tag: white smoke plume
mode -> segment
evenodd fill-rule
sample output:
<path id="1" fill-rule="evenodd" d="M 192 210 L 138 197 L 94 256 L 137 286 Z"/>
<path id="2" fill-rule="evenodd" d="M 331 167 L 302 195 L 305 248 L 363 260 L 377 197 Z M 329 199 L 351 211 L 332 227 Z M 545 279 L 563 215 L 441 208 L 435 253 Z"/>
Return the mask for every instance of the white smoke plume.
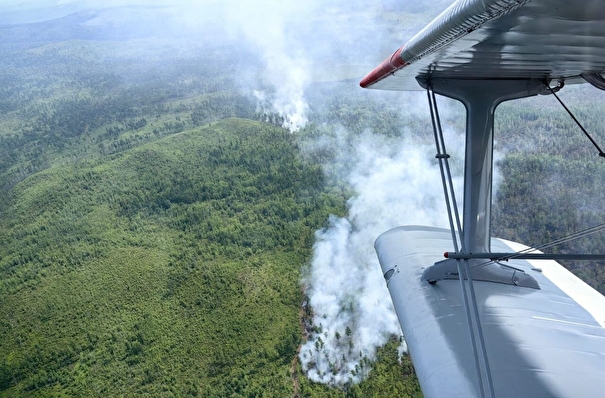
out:
<path id="1" fill-rule="evenodd" d="M 385 53 L 383 39 L 375 25 L 381 21 L 376 17 L 384 11 L 381 4 L 360 4 L 343 0 L 333 0 L 328 4 L 321 0 L 296 1 L 288 0 L 236 1 L 224 0 L 222 10 L 228 35 L 263 63 L 258 70 L 252 70 L 246 59 L 242 58 L 242 71 L 247 77 L 241 81 L 244 87 L 249 88 L 258 101 L 262 112 L 269 114 L 277 114 L 284 120 L 283 126 L 294 133 L 308 124 L 310 108 L 305 92 L 315 81 L 335 81 L 354 78 L 358 82 L 373 64 L 399 43 L 390 42 Z M 360 48 L 364 49 L 363 53 L 358 52 Z"/>
<path id="2" fill-rule="evenodd" d="M 270 91 L 256 90 L 255 95 L 266 113 L 276 113 L 284 118 L 284 127 L 292 131 L 297 131 L 307 123 L 308 104 L 304 97 L 304 90 L 309 84 L 309 65 L 306 60 L 311 57 L 304 52 L 302 43 L 298 43 L 297 36 L 289 33 L 293 24 L 301 18 L 306 18 L 314 13 L 315 7 L 314 2 L 291 2 L 275 0 L 266 0 L 261 3 L 248 1 L 237 2 L 237 7 L 229 7 L 228 18 L 235 34 L 243 37 L 243 43 L 250 43 L 253 47 L 253 51 L 261 58 L 264 67 L 254 79 L 269 86 Z"/>
<path id="3" fill-rule="evenodd" d="M 0 7 L 13 12 L 14 17 L 28 15 L 35 20 L 42 20 L 47 13 L 49 18 L 90 9 L 101 10 L 123 7 L 118 15 L 100 12 L 89 24 L 104 22 L 122 26 L 131 24 L 148 32 L 156 32 L 162 40 L 187 38 L 195 42 L 229 43 L 239 48 L 240 75 L 234 77 L 259 100 L 259 109 L 266 113 L 279 115 L 284 121 L 284 127 L 296 132 L 307 124 L 309 116 L 309 105 L 304 92 L 314 81 L 333 81 L 348 78 L 358 80 L 374 66 L 399 46 L 425 23 L 425 16 L 420 17 L 419 10 L 430 8 L 436 16 L 450 0 L 437 0 L 429 4 L 416 0 L 401 2 L 394 0 L 382 0 L 372 3 L 346 0 L 306 0 L 107 0 L 100 2 L 93 0 L 1 0 Z M 405 24 L 399 22 L 402 15 L 406 16 Z M 133 13 L 146 18 L 132 18 Z M 37 14 L 31 13 L 35 9 L 39 9 Z"/>
<path id="4" fill-rule="evenodd" d="M 322 1 L 266 0 L 109 0 L 102 2 L 90 0 L 33 0 L 29 2 L 10 0 L 15 9 L 29 8 L 29 3 L 42 6 L 61 5 L 64 15 L 90 7 L 95 9 L 132 5 L 153 7 L 153 13 L 162 12 L 162 18 L 145 18 L 141 23 L 149 31 L 176 38 L 227 43 L 235 53 L 239 72 L 235 77 L 249 93 L 254 94 L 262 111 L 280 115 L 289 131 L 297 131 L 308 123 L 311 108 L 306 92 L 313 83 L 354 78 L 354 86 L 364 74 L 368 72 L 428 21 L 427 16 L 416 14 L 417 10 L 432 7 L 436 16 L 450 0 L 437 0 L 433 2 L 385 0 L 372 3 L 343 0 Z M 327 228 L 318 232 L 308 276 L 304 281 L 312 310 L 314 331 L 300 350 L 300 361 L 311 379 L 336 385 L 360 381 L 369 370 L 377 348 L 385 343 L 390 336 L 401 334 L 373 247 L 374 238 L 388 229 L 402 224 L 447 225 L 438 170 L 433 158 L 434 150 L 430 145 L 420 145 L 406 138 L 389 139 L 369 133 L 353 138 L 343 129 L 332 144 L 339 152 L 336 160 L 329 167 L 356 192 L 348 203 L 350 209 L 346 218 L 331 217 Z M 90 23 L 121 22 L 113 13 L 99 13 Z M 140 13 L 138 7 L 121 12 Z"/>
<path id="5" fill-rule="evenodd" d="M 385 344 L 391 335 L 399 336 L 401 332 L 373 247 L 373 242 L 382 232 L 399 225 L 417 224 L 448 227 L 439 169 L 434 159 L 434 146 L 419 143 L 401 137 L 388 139 L 368 133 L 355 140 L 351 150 L 342 150 L 338 161 L 354 164 L 344 178 L 356 193 L 348 202 L 349 211 L 345 218 L 331 217 L 327 228 L 317 231 L 313 257 L 307 278 L 303 281 L 307 286 L 307 292 L 313 312 L 313 331 L 301 349 L 299 355 L 303 368 L 312 380 L 340 386 L 361 381 L 368 373 L 377 348 Z M 460 148 L 461 140 L 454 136 L 448 140 L 455 147 Z M 351 140 L 344 131 L 336 141 L 340 143 Z M 460 186 L 460 177 L 456 177 L 456 185 Z"/>

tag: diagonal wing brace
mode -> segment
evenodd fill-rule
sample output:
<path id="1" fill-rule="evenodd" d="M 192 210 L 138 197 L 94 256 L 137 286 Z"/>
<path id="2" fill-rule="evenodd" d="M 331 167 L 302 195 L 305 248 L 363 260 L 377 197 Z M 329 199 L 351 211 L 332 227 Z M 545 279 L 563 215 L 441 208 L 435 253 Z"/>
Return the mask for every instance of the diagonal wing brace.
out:
<path id="1" fill-rule="evenodd" d="M 438 262 L 425 270 L 422 275 L 421 279 L 432 284 L 442 280 L 453 279 L 457 280 L 460 276 L 460 269 L 462 269 L 462 279 L 468 279 L 467 272 L 470 272 L 471 280 L 476 281 L 490 282 L 536 289 L 541 289 L 535 278 L 521 269 L 493 262 L 487 262 L 483 260 L 475 258 L 469 259 L 469 267 L 459 268 L 457 263 L 461 259 L 453 258 L 449 258 Z"/>

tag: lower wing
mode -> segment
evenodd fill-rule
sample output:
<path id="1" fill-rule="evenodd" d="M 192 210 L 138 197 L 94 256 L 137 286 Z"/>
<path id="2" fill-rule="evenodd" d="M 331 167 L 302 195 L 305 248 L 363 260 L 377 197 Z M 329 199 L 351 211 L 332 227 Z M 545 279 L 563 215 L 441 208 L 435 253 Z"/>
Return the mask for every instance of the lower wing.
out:
<path id="1" fill-rule="evenodd" d="M 513 397 L 602 397 L 605 390 L 605 298 L 553 260 L 510 260 L 504 265 L 528 273 L 538 282 L 539 289 L 477 280 L 473 282 L 493 388 L 493 396 L 500 398 Z M 443 258 L 441 253 L 451 250 L 452 243 L 450 230 L 427 227 L 410 226 L 396 228 L 386 232 L 377 239 L 375 245 L 381 265 L 425 397 L 481 397 L 476 365 L 477 360 L 469 336 L 460 282 L 456 279 L 443 280 L 433 285 L 422 280 L 424 270 Z M 493 252 L 517 252 L 527 247 L 504 240 L 492 239 Z M 500 266 L 494 262 L 489 266 Z"/>

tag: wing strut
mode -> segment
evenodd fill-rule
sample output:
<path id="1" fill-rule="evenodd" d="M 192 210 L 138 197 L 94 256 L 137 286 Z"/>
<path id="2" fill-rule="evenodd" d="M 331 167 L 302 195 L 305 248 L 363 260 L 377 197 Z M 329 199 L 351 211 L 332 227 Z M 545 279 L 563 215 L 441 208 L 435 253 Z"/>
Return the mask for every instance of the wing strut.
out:
<path id="1" fill-rule="evenodd" d="M 453 243 L 456 252 L 460 251 L 456 233 L 456 229 L 459 234 L 461 243 L 463 242 L 462 235 L 462 230 L 458 208 L 448 160 L 451 156 L 447 153 L 442 129 L 435 94 L 431 86 L 427 86 L 427 96 L 430 110 L 436 148 L 436 157 L 439 163 L 446 204 Z M 454 216 L 452 218 L 452 210 Z M 454 226 L 454 219 L 456 223 Z"/>
<path id="2" fill-rule="evenodd" d="M 464 308 L 478 380 L 482 397 L 494 398 L 494 391 L 487 353 L 478 311 L 477 303 L 468 260 L 456 259 L 457 272 L 464 304 Z M 440 169 L 453 244 L 455 251 L 459 253 L 459 245 L 455 230 L 459 231 L 462 253 L 466 251 L 456 199 L 448 160 L 450 156 L 447 154 L 435 94 L 430 85 L 427 85 L 427 96 L 429 104 L 436 148 Z M 436 281 L 428 282 L 434 284 Z M 479 348 L 482 355 L 478 353 Z M 456 222 L 456 230 L 454 224 Z"/>
<path id="3" fill-rule="evenodd" d="M 599 73 L 589 73 L 587 74 L 582 74 L 581 77 L 593 86 L 601 90 L 605 90 L 605 80 L 601 74 Z"/>
<path id="4" fill-rule="evenodd" d="M 502 101 L 536 95 L 544 91 L 544 83 L 536 79 L 526 80 L 478 80 L 456 79 L 418 79 L 421 86 L 427 90 L 435 141 L 440 168 L 450 227 L 455 251 L 459 253 L 490 252 L 490 229 L 493 153 L 493 125 L 495 109 Z M 455 259 L 439 262 L 423 272 L 422 279 L 434 284 L 439 280 L 456 275 L 459 281 L 477 374 L 477 388 L 483 398 L 494 398 L 495 395 L 489 363 L 473 281 L 473 276 L 468 257 L 461 256 Z M 436 100 L 435 93 L 459 100 L 465 105 L 467 112 L 464 187 L 463 223 L 460 222 L 451 176 Z M 520 278 L 516 269 L 507 269 L 497 266 L 482 269 L 478 279 L 506 283 L 517 284 Z M 536 288 L 535 280 L 528 281 L 524 274 L 520 276 L 528 286 Z M 452 261 L 455 261 L 457 272 L 452 272 Z M 456 233 L 456 229 L 460 236 L 460 250 Z"/>
<path id="5" fill-rule="evenodd" d="M 492 180 L 493 136 L 494 110 L 499 104 L 508 100 L 536 95 L 545 91 L 543 79 L 488 79 L 482 80 L 460 79 L 430 79 L 418 78 L 420 85 L 426 89 L 430 86 L 434 92 L 459 101 L 463 103 L 467 111 L 464 187 L 463 221 L 462 225 L 463 237 L 463 250 L 471 252 L 489 252 Z"/>

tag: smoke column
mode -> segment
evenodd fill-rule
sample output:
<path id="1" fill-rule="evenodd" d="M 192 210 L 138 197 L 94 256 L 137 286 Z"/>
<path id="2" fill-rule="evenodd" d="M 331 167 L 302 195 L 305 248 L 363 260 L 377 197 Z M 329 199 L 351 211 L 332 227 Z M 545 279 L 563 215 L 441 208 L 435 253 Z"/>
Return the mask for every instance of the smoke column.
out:
<path id="1" fill-rule="evenodd" d="M 308 108 L 304 95 L 304 89 L 309 83 L 309 66 L 306 60 L 310 57 L 304 52 L 302 44 L 298 43 L 296 37 L 287 34 L 287 30 L 296 18 L 312 14 L 314 10 L 313 2 L 299 2 L 295 3 L 272 0 L 267 0 L 262 5 L 255 2 L 241 2 L 237 8 L 231 8 L 231 14 L 228 18 L 238 22 L 238 26 L 245 38 L 254 46 L 255 50 L 262 59 L 265 67 L 256 78 L 262 83 L 268 84 L 273 90 L 269 92 L 262 90 L 255 90 L 254 94 L 259 101 L 265 112 L 278 114 L 284 117 L 284 126 L 292 131 L 297 131 L 307 123 L 307 114 Z"/>
<path id="2" fill-rule="evenodd" d="M 346 218 L 330 217 L 328 228 L 316 232 L 313 257 L 304 282 L 313 314 L 312 331 L 300 352 L 301 365 L 311 380 L 340 386 L 361 381 L 368 373 L 377 348 L 385 344 L 391 336 L 399 336 L 401 332 L 373 247 L 373 242 L 382 232 L 399 225 L 414 224 L 447 226 L 438 167 L 434 162 L 434 148 L 401 137 L 388 139 L 369 133 L 354 137 L 342 128 L 331 143 L 326 136 L 320 142 L 331 147 L 338 154 L 327 170 L 348 170 L 342 174 L 329 176 L 350 186 L 356 194 L 348 201 L 349 213 Z M 376 29 L 376 14 L 368 7 L 342 9 L 342 4 L 334 3 L 331 10 L 314 1 L 294 6 L 291 2 L 268 2 L 268 8 L 242 1 L 238 11 L 229 15 L 230 20 L 238 22 L 235 36 L 240 35 L 262 59 L 265 69 L 252 80 L 265 84 L 265 88 L 251 87 L 264 112 L 278 114 L 284 118 L 284 126 L 294 133 L 307 124 L 310 110 L 305 93 L 317 72 L 313 70 L 322 63 L 349 60 L 354 49 L 366 48 L 367 56 L 380 49 L 382 39 Z M 328 19 L 344 17 L 358 28 L 351 30 L 336 27 Z M 324 77 L 339 79 L 324 71 Z M 376 60 L 365 63 L 373 66 Z"/>
<path id="3" fill-rule="evenodd" d="M 427 144 L 422 145 L 405 138 L 387 138 L 368 133 L 356 138 L 351 150 L 340 152 L 336 162 L 352 162 L 353 166 L 342 178 L 354 189 L 355 194 L 348 202 L 349 212 L 345 218 L 331 217 L 327 228 L 317 231 L 314 253 L 307 278 L 303 281 L 306 285 L 309 303 L 313 310 L 313 332 L 302 347 L 299 355 L 303 368 L 312 380 L 335 385 L 360 382 L 368 373 L 377 348 L 385 344 L 390 336 L 399 336 L 401 332 L 373 247 L 374 240 L 383 232 L 396 226 L 415 224 L 447 227 L 447 219 L 438 166 L 434 160 L 434 147 Z M 350 140 L 342 130 L 335 144 Z M 454 145 L 462 145 L 459 137 Z M 456 177 L 456 184 L 460 186 L 460 177 Z"/>
<path id="4" fill-rule="evenodd" d="M 319 140 L 325 145 L 329 145 L 338 155 L 326 169 L 338 174 L 329 176 L 350 186 L 355 193 L 348 203 L 348 216 L 344 218 L 330 217 L 327 228 L 316 232 L 313 257 L 304 282 L 313 313 L 312 332 L 301 349 L 299 357 L 304 370 L 312 380 L 338 386 L 361 381 L 368 373 L 377 348 L 385 344 L 391 336 L 402 334 L 373 248 L 374 239 L 383 232 L 398 225 L 413 224 L 447 226 L 438 167 L 434 162 L 434 150 L 431 145 L 420 145 L 412 140 L 399 137 L 389 139 L 369 133 L 354 137 L 342 128 L 335 137 Z M 330 67 L 342 64 L 361 65 L 366 72 L 399 45 L 407 33 L 402 25 L 396 32 L 386 33 L 393 22 L 384 20 L 385 8 L 400 7 L 386 0 L 373 5 L 339 0 L 332 1 L 329 6 L 318 0 L 303 2 L 264 0 L 260 2 L 245 1 L 221 3 L 230 38 L 257 56 L 263 66 L 261 70 L 251 70 L 242 59 L 242 86 L 255 96 L 262 112 L 280 115 L 284 121 L 283 126 L 295 133 L 308 123 L 311 106 L 305 92 L 318 75 L 322 81 L 336 81 L 354 76 L 341 76 Z M 349 84 L 356 84 L 361 75 Z"/>
<path id="5" fill-rule="evenodd" d="M 284 119 L 283 127 L 295 132 L 307 125 L 309 116 L 309 105 L 305 92 L 314 81 L 339 81 L 345 79 L 359 80 L 369 67 L 393 47 L 395 42 L 389 43 L 386 51 L 382 48 L 384 38 L 380 32 L 386 31 L 378 26 L 381 21 L 377 16 L 384 11 L 380 4 L 364 4 L 340 0 L 329 1 L 311 0 L 303 2 L 275 0 L 249 1 L 238 1 L 226 0 L 215 10 L 225 22 L 226 37 L 260 61 L 262 66 L 257 69 L 251 66 L 249 60 L 242 56 L 240 82 L 244 89 L 252 93 L 259 103 L 260 110 L 268 114 L 277 114 Z M 203 15 L 208 6 L 198 6 L 199 10 L 193 15 Z M 192 21 L 191 26 L 200 22 Z"/>
<path id="6" fill-rule="evenodd" d="M 313 313 L 313 331 L 299 352 L 302 366 L 312 380 L 335 385 L 361 381 L 368 373 L 377 348 L 385 344 L 389 337 L 401 334 L 373 247 L 374 238 L 389 229 L 402 224 L 447 225 L 438 170 L 433 158 L 434 151 L 430 145 L 423 145 L 406 138 L 387 138 L 369 133 L 354 137 L 342 128 L 331 143 L 328 137 L 320 140 L 337 152 L 336 160 L 325 169 L 338 174 L 330 176 L 350 186 L 355 194 L 348 202 L 349 211 L 346 218 L 330 217 L 327 228 L 316 232 L 313 258 L 304 281 Z M 172 2 L 165 0 L 155 0 L 149 3 L 136 0 L 111 0 L 111 5 L 146 4 L 165 6 L 166 20 L 174 22 L 169 28 L 157 25 L 177 37 L 188 36 L 192 39 L 220 41 L 232 46 L 239 70 L 234 77 L 245 91 L 255 96 L 262 112 L 280 115 L 284 121 L 283 126 L 295 133 L 308 123 L 311 106 L 305 92 L 314 81 L 337 81 L 354 77 L 354 85 L 363 75 L 351 76 L 351 70 L 363 69 L 365 73 L 388 55 L 410 35 L 426 22 L 414 19 L 393 29 L 395 21 L 389 15 L 417 7 L 420 2 L 402 3 L 390 0 L 383 0 L 374 4 L 336 0 L 327 3 L 317 0 L 303 2 L 272 0 L 251 1 L 213 0 Z M 64 0 L 63 3 L 79 3 L 74 0 Z"/>

